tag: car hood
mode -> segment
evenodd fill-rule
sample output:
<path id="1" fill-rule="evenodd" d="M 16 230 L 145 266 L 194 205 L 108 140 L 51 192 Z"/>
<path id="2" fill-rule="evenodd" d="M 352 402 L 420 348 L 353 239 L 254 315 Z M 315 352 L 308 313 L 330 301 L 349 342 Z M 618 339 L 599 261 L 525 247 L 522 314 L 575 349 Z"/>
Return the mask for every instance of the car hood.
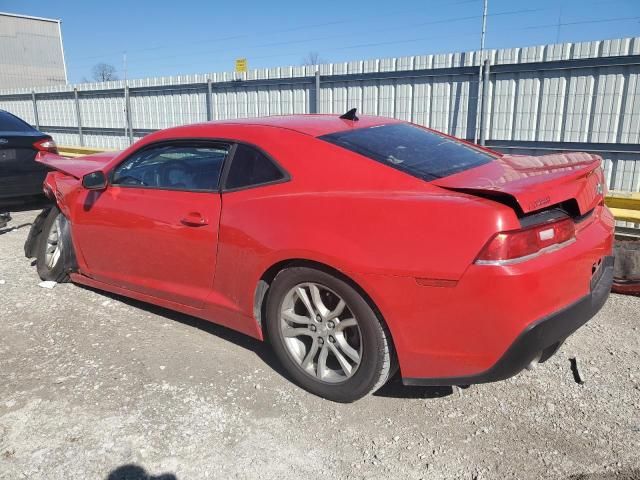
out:
<path id="1" fill-rule="evenodd" d="M 100 170 L 104 167 L 120 153 L 119 151 L 109 151 L 80 157 L 72 158 L 68 158 L 55 154 L 48 153 L 40 154 L 36 157 L 36 161 L 45 165 L 49 168 L 65 173 L 79 179 L 89 173 Z"/>
<path id="2" fill-rule="evenodd" d="M 434 180 L 433 184 L 447 189 L 480 195 L 486 197 L 507 195 L 515 199 L 521 210 L 526 213 L 569 200 L 575 199 L 582 214 L 592 209 L 602 199 L 604 191 L 604 181 L 602 170 L 598 168 L 603 160 L 599 156 L 586 153 L 575 153 L 553 154 L 542 156 L 529 156 L 509 155 L 499 156 L 489 163 L 446 177 Z"/>

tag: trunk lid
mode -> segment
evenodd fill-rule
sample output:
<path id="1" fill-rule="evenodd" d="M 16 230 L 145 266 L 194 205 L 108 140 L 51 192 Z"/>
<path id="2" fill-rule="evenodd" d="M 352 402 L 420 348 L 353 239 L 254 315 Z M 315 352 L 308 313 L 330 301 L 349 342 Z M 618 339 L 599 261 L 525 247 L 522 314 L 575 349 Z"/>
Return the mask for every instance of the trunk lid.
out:
<path id="1" fill-rule="evenodd" d="M 437 179 L 431 182 L 437 186 L 448 189 L 500 200 L 508 197 L 508 203 L 517 205 L 523 214 L 529 213 L 562 203 L 575 202 L 579 215 L 584 215 L 602 201 L 604 193 L 604 177 L 600 167 L 602 159 L 598 156 L 586 153 L 563 153 L 538 156 L 503 155 L 486 164 L 450 176 Z"/>
<path id="2" fill-rule="evenodd" d="M 67 158 L 59 155 L 48 153 L 40 154 L 36 157 L 36 161 L 47 166 L 49 168 L 65 173 L 74 177 L 80 179 L 85 175 L 92 172 L 100 170 L 104 167 L 116 156 L 121 152 L 118 151 L 108 151 L 95 154 L 73 158 Z"/>

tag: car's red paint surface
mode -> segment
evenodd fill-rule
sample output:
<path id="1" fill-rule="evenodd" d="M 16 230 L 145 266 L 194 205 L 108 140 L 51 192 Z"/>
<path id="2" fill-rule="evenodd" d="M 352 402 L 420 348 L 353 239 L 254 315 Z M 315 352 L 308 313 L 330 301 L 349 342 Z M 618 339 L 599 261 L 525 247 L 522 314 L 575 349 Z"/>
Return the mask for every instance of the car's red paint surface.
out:
<path id="1" fill-rule="evenodd" d="M 560 155 L 538 158 L 496 155 L 495 161 L 429 183 L 322 140 L 315 136 L 398 121 L 368 116 L 355 123 L 332 116 L 291 116 L 194 125 L 152 133 L 123 152 L 101 154 L 76 160 L 47 157 L 39 159 L 57 171 L 48 175 L 44 189 L 56 197 L 64 215 L 70 220 L 79 269 L 71 277 L 76 282 L 137 298 L 223 324 L 260 339 L 264 336 L 256 314 L 256 289 L 265 272 L 286 261 L 313 261 L 344 273 L 366 292 L 390 328 L 403 378 L 472 376 L 491 367 L 526 327 L 588 294 L 593 264 L 612 251 L 613 220 L 597 188 L 603 181 L 598 158 L 585 154 Z M 223 193 L 182 192 L 109 186 L 103 191 L 88 191 L 81 186 L 82 175 L 98 170 L 107 173 L 140 148 L 161 140 L 184 139 L 223 139 L 257 145 L 275 159 L 291 175 L 291 181 Z M 526 213 L 574 198 L 581 213 L 593 212 L 576 226 L 576 241 L 565 247 L 510 266 L 477 265 L 473 262 L 494 233 L 522 228 L 513 207 L 490 199 L 492 195 L 510 195 Z M 181 220 L 197 211 L 207 224 L 196 228 L 183 224 Z"/>

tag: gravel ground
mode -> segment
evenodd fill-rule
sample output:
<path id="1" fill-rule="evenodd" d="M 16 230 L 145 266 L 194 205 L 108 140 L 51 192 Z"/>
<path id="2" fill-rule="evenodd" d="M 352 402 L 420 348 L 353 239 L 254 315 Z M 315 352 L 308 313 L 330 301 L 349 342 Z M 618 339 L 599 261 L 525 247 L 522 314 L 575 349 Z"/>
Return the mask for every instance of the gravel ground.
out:
<path id="1" fill-rule="evenodd" d="M 39 287 L 37 274 L 21 251 L 29 227 L 0 234 L 0 479 L 89 479 L 110 480 L 234 478 L 296 479 L 301 478 L 503 479 L 508 478 L 640 479 L 640 298 L 613 295 L 600 313 L 569 340 L 551 361 L 503 382 L 464 389 L 403 387 L 396 379 L 377 394 L 350 405 L 333 404 L 300 390 L 286 379 L 266 345 L 228 330 L 190 317 L 69 284 L 49 290 Z M 574 355 L 587 382 L 577 384 L 569 364 Z M 16 214 L 10 227 L 30 222 L 37 212 Z"/>

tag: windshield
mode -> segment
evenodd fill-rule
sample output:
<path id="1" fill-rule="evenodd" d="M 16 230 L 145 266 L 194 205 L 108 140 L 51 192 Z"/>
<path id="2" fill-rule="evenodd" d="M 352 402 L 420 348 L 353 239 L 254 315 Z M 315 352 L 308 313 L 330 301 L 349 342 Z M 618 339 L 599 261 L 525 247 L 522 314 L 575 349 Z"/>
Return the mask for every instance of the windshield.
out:
<path id="1" fill-rule="evenodd" d="M 431 180 L 448 176 L 489 162 L 493 159 L 492 155 L 461 142 L 422 128 L 408 124 L 400 123 L 344 131 L 322 136 L 319 138 L 387 165 L 391 167 L 425 180 Z"/>

